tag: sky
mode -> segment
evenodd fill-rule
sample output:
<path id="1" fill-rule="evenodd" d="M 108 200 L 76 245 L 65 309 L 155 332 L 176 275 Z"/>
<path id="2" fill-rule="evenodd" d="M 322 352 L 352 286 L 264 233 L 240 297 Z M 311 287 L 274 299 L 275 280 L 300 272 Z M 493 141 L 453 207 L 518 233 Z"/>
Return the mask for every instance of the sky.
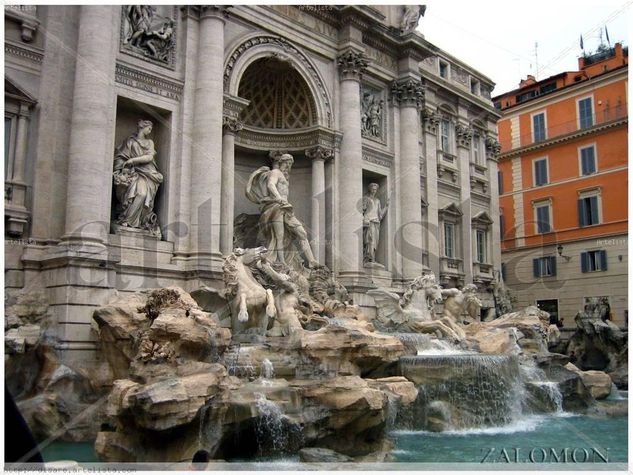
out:
<path id="1" fill-rule="evenodd" d="M 592 53 L 600 43 L 600 29 L 606 44 L 604 29 L 606 25 L 611 43 L 622 42 L 625 46 L 629 44 L 628 24 L 632 17 L 633 0 L 533 0 L 526 2 L 514 0 L 498 1 L 431 0 L 426 2 L 427 7 L 425 15 L 419 23 L 418 31 L 424 35 L 425 39 L 478 70 L 496 83 L 493 96 L 517 88 L 520 80 L 531 74 L 542 80 L 565 70 L 577 70 L 577 58 L 581 55 L 580 38 L 582 33 L 585 52 Z"/>

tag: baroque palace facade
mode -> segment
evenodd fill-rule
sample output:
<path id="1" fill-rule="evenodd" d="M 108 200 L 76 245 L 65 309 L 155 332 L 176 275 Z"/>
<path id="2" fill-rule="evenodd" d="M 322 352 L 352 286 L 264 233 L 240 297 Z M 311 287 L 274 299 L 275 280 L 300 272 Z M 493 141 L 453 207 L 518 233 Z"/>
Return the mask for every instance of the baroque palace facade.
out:
<path id="1" fill-rule="evenodd" d="M 5 8 L 5 281 L 8 295 L 23 288 L 45 291 L 59 350 L 69 359 L 93 359 L 95 349 L 91 326 L 92 309 L 109 301 L 117 293 L 176 284 L 190 291 L 202 285 L 222 286 L 222 259 L 239 240 L 233 225 L 260 211 L 244 194 L 250 174 L 281 152 L 293 154 L 289 201 L 307 233 L 316 260 L 332 269 L 360 305 L 370 308 L 374 304 L 364 292 L 378 286 L 397 289 L 423 272 L 432 271 L 446 287 L 477 283 L 485 307 L 494 307 L 490 285 L 500 272 L 496 122 L 499 117 L 491 102 L 492 81 L 424 39 L 416 27 L 424 9 L 410 6 L 18 6 Z M 376 222 L 371 266 L 363 260 L 363 198 L 371 182 L 379 186 L 373 201 L 381 212 Z M 124 164 L 136 146 L 147 151 L 134 159 L 137 172 Z M 146 203 L 133 201 L 142 192 Z"/>

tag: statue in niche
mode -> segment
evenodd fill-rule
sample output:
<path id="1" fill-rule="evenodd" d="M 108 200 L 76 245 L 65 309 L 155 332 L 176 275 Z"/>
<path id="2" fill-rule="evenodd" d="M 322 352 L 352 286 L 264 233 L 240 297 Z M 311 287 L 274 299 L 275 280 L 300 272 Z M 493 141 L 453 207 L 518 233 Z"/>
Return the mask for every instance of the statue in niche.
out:
<path id="1" fill-rule="evenodd" d="M 170 56 L 174 46 L 174 33 L 175 23 L 173 19 L 161 16 L 156 13 L 156 8 L 148 5 L 134 5 L 125 7 L 124 14 L 124 19 L 126 30 L 122 43 L 133 50 L 137 50 L 145 56 L 164 62 L 169 62 Z"/>
<path id="2" fill-rule="evenodd" d="M 404 5 L 404 11 L 400 26 L 401 34 L 405 34 L 409 33 L 413 31 L 417 28 L 420 18 L 424 16 L 426 8 L 426 5 Z"/>
<path id="3" fill-rule="evenodd" d="M 378 100 L 377 97 L 367 92 L 365 92 L 363 96 L 361 111 L 361 129 L 363 135 L 367 136 L 380 138 L 382 135 L 382 114 L 384 102 L 383 100 Z"/>
<path id="4" fill-rule="evenodd" d="M 293 207 L 288 201 L 289 191 L 289 179 L 291 168 L 294 163 L 292 155 L 286 153 L 273 155 L 273 168 L 261 167 L 250 175 L 246 189 L 246 195 L 249 200 L 259 205 L 261 213 L 259 220 L 259 241 L 263 243 L 268 250 L 268 259 L 272 262 L 276 262 L 293 266 L 301 260 L 311 269 L 319 266 L 312 252 L 304 226 L 294 214 Z M 299 257 L 294 250 L 295 245 L 303 256 Z"/>
<path id="5" fill-rule="evenodd" d="M 115 150 L 113 180 L 115 188 L 115 193 L 120 209 L 115 221 L 119 226 L 145 230 L 160 238 L 160 229 L 156 213 L 154 211 L 154 201 L 159 187 L 163 180 L 163 176 L 159 171 L 156 165 L 155 158 L 156 152 L 153 141 L 148 137 L 152 130 L 153 123 L 148 120 L 139 120 L 136 132 L 125 139 Z"/>
<path id="6" fill-rule="evenodd" d="M 389 202 L 389 198 L 383 207 L 377 195 L 379 187 L 378 183 L 370 183 L 367 189 L 367 193 L 363 198 L 362 204 L 363 208 L 363 236 L 364 262 L 366 266 L 376 265 L 376 251 L 379 243 L 381 222 L 387 213 Z"/>

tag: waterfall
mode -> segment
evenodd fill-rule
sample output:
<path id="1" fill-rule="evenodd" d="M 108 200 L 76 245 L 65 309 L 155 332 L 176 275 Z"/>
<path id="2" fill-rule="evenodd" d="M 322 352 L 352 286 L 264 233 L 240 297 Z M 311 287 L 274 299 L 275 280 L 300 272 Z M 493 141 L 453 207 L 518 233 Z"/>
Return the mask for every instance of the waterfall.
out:
<path id="1" fill-rule="evenodd" d="M 496 355 L 472 353 L 423 355 L 400 358 L 400 373 L 418 385 L 419 395 L 413 409 L 415 413 L 408 418 L 414 429 L 423 427 L 439 430 L 505 425 L 511 422 L 521 410 L 521 381 L 517 356 L 511 355 Z"/>
<path id="2" fill-rule="evenodd" d="M 256 406 L 259 416 L 256 429 L 258 444 L 260 453 L 264 453 L 270 451 L 277 453 L 287 447 L 287 432 L 284 427 L 283 418 L 284 417 L 282 409 L 273 401 L 268 400 L 264 394 L 260 393 L 255 393 L 256 401 Z"/>
<path id="3" fill-rule="evenodd" d="M 520 367 L 521 374 L 521 378 L 523 382 L 522 401 L 522 408 L 524 412 L 539 413 L 547 413 L 552 412 L 559 413 L 563 413 L 563 397 L 556 382 L 546 380 L 546 373 L 537 366 L 533 360 L 523 361 Z"/>
<path id="4" fill-rule="evenodd" d="M 439 354 L 443 355 L 456 354 L 463 354 L 465 352 L 446 340 L 439 339 L 430 334 L 414 333 L 395 333 L 390 335 L 399 339 L 405 346 L 413 348 L 416 350 L 418 355 L 430 355 Z"/>
<path id="5" fill-rule="evenodd" d="M 260 374 L 262 378 L 269 380 L 273 379 L 274 377 L 274 367 L 272 363 L 269 359 L 268 360 L 267 358 L 262 361 Z"/>

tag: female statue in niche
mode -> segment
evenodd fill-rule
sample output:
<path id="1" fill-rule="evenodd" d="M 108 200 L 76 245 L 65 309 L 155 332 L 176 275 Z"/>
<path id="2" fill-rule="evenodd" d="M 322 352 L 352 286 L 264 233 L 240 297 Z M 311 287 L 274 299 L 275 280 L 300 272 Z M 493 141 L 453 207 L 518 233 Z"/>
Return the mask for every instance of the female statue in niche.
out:
<path id="1" fill-rule="evenodd" d="M 120 206 L 120 211 L 115 221 L 119 226 L 146 230 L 160 238 L 160 230 L 157 216 L 154 212 L 154 201 L 159 187 L 163 180 L 163 176 L 156 167 L 154 142 L 148 137 L 152 130 L 153 123 L 148 120 L 139 120 L 137 127 L 137 132 L 125 139 L 115 150 L 113 177 L 116 197 Z"/>
<path id="2" fill-rule="evenodd" d="M 380 235 L 380 225 L 388 210 L 389 200 L 387 199 L 384 207 L 377 196 L 377 192 L 380 186 L 376 183 L 370 183 L 367 188 L 367 193 L 363 198 L 362 204 L 363 208 L 363 254 L 365 266 L 371 266 L 376 265 L 376 251 L 378 246 Z"/>

